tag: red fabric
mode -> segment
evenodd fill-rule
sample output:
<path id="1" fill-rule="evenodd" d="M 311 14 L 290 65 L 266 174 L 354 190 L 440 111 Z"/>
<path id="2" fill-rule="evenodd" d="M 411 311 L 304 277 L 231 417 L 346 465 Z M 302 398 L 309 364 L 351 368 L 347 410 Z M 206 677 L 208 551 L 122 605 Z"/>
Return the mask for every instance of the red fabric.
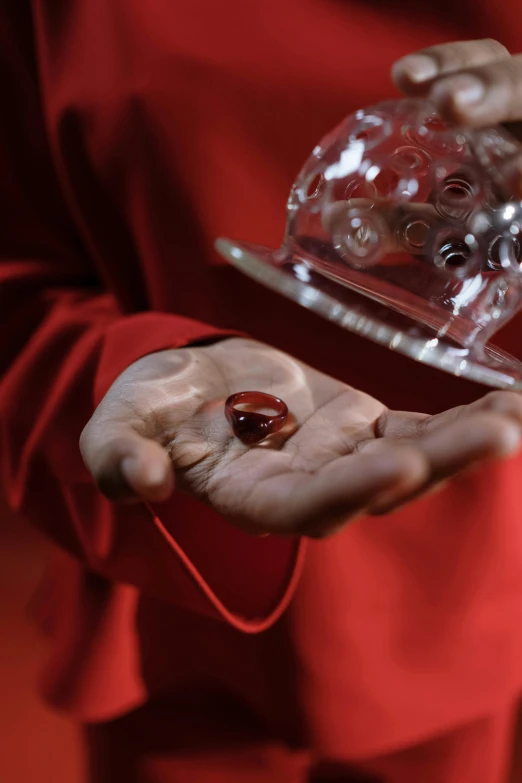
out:
<path id="1" fill-rule="evenodd" d="M 301 560 L 296 543 L 276 540 L 253 546 L 250 537 L 231 531 L 232 545 L 229 574 L 220 569 L 225 598 L 239 594 L 232 609 L 224 606 L 197 567 L 173 540 L 168 531 L 146 508 L 114 509 L 95 492 L 78 451 L 78 436 L 94 407 L 115 379 L 133 361 L 150 352 L 227 335 L 229 330 L 165 312 L 139 312 L 149 306 L 137 253 L 128 237 L 123 248 L 113 246 L 117 220 L 109 203 L 99 204 L 98 224 L 83 241 L 85 211 L 79 212 L 65 180 L 71 172 L 47 152 L 45 119 L 40 112 L 37 75 L 34 71 L 30 5 L 6 3 L 0 20 L 4 59 L 1 77 L 7 103 L 14 111 L 2 124 L 1 162 L 4 221 L 0 289 L 5 347 L 0 360 L 5 373 L 0 388 L 3 481 L 11 506 L 36 520 L 57 543 L 112 580 L 125 582 L 214 617 L 222 615 L 245 631 L 261 630 L 281 613 L 290 597 Z M 246 580 L 250 559 L 265 563 L 267 556 L 275 564 L 265 582 Z M 139 550 L 150 552 L 154 568 L 136 569 L 134 561 Z M 108 234 L 109 246 L 97 247 L 96 232 Z M 101 196 L 93 191 L 84 194 L 92 208 Z M 165 509 L 166 520 L 177 520 L 178 508 Z M 215 528 L 214 514 L 203 512 Z M 81 147 L 74 164 L 80 163 Z"/>
<path id="2" fill-rule="evenodd" d="M 203 746 L 194 745 L 192 733 L 188 739 L 183 728 L 173 717 L 171 705 L 159 702 L 151 704 L 122 719 L 86 729 L 86 738 L 89 751 L 89 783 L 171 783 L 176 780 L 185 783 L 421 783 L 506 783 L 519 780 L 509 776 L 515 713 L 513 704 L 505 705 L 492 714 L 433 738 L 413 749 L 406 749 L 353 764 L 322 762 L 315 763 L 311 754 L 298 750 L 290 751 L 274 741 L 259 743 L 246 731 L 229 735 L 226 730 L 227 714 L 222 715 L 220 733 L 214 731 Z M 205 736 L 205 725 L 197 724 L 198 736 Z"/>
<path id="3" fill-rule="evenodd" d="M 0 243 L 0 298 L 3 331 L 0 353 L 0 470 L 10 504 L 35 521 L 60 546 L 39 604 L 54 645 L 43 688 L 52 702 L 91 722 L 111 718 L 146 701 L 151 693 L 191 693 L 233 704 L 238 728 L 248 715 L 258 734 L 309 745 L 330 758 L 374 756 L 489 713 L 518 693 L 522 674 L 522 555 L 519 459 L 469 477 L 389 518 L 359 522 L 332 540 L 309 545 L 305 562 L 292 541 L 249 538 L 185 496 L 177 495 L 152 517 L 145 508 L 113 508 L 94 490 L 78 453 L 77 439 L 94 406 L 120 371 L 143 353 L 240 331 L 274 344 L 398 407 L 432 412 L 476 398 L 484 390 L 417 365 L 342 331 L 252 283 L 216 258 L 212 242 L 221 234 L 277 246 L 284 228 L 286 196 L 296 172 L 317 141 L 349 111 L 392 94 L 388 76 L 390 62 L 414 49 L 445 40 L 493 35 L 520 49 L 520 11 L 517 3 L 474 2 L 466 19 L 434 9 L 345 0 L 194 0 L 181 6 L 166 0 L 68 0 L 0 0 L 0 76 L 5 108 L 0 128 L 0 187 L 3 215 Z M 506 331 L 500 343 L 520 357 L 519 318 Z"/>

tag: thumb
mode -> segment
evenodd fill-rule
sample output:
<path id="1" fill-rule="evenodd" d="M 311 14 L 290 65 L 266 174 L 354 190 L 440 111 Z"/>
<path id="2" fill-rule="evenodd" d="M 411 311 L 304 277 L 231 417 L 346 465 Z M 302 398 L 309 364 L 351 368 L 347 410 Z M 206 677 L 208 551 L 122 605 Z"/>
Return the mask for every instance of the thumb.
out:
<path id="1" fill-rule="evenodd" d="M 166 450 L 154 440 L 144 438 L 129 424 L 120 423 L 110 424 L 91 421 L 84 430 L 80 439 L 80 449 L 85 463 L 101 492 L 110 500 L 129 502 L 143 500 L 151 502 L 163 502 L 169 498 L 174 488 L 174 474 L 171 460 Z"/>

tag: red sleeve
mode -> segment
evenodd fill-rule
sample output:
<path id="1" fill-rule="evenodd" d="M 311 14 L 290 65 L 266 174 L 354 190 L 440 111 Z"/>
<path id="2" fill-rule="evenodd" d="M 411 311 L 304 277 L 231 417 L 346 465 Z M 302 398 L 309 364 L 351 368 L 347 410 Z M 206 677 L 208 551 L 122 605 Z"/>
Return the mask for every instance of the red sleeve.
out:
<path id="1" fill-rule="evenodd" d="M 207 546 L 205 527 L 189 555 L 172 534 L 177 522 L 164 522 L 144 507 L 115 507 L 97 492 L 84 466 L 78 448 L 79 435 L 98 401 L 123 368 L 147 353 L 219 336 L 225 332 L 192 320 L 162 313 L 121 314 L 112 294 L 104 290 L 69 217 L 54 171 L 40 105 L 29 4 L 18 0 L 0 0 L 0 85 L 4 108 L 0 122 L 0 196 L 2 220 L 0 235 L 0 306 L 2 333 L 0 348 L 0 468 L 3 488 L 10 507 L 28 517 L 59 545 L 110 579 L 129 583 L 198 612 L 224 618 L 246 631 L 260 630 L 278 617 L 291 596 L 296 579 L 297 544 L 274 539 L 257 544 L 223 522 L 210 521 L 211 533 L 223 532 L 220 547 L 233 547 L 240 562 L 237 569 L 231 568 L 232 551 L 220 560 L 219 545 L 211 562 L 206 548 L 217 545 L 210 533 Z M 245 584 L 249 572 L 257 574 L 264 586 L 260 593 L 253 580 Z M 210 563 L 212 587 L 198 565 Z"/>

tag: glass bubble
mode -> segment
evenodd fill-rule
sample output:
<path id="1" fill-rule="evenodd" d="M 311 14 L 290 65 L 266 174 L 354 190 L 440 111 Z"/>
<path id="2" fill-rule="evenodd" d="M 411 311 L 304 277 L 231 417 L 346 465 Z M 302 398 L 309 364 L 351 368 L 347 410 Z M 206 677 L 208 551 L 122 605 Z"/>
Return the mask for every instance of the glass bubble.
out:
<path id="1" fill-rule="evenodd" d="M 347 328 L 421 361 L 493 386 L 522 388 L 522 365 L 490 344 L 490 339 L 522 306 L 522 203 L 512 197 L 504 171 L 512 158 L 522 152 L 522 146 L 502 128 L 472 130 L 448 126 L 428 101 L 404 100 L 388 102 L 354 112 L 317 144 L 297 176 L 288 198 L 286 234 L 278 250 L 222 239 L 217 247 L 228 260 L 256 279 Z"/>

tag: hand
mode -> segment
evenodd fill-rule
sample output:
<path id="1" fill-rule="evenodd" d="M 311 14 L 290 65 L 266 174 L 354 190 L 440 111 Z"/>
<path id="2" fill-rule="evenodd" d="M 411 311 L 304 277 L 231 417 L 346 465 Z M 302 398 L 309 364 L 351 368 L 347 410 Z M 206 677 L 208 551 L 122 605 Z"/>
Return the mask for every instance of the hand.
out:
<path id="1" fill-rule="evenodd" d="M 522 55 L 511 55 L 503 45 L 493 40 L 459 42 L 435 46 L 407 56 L 396 63 L 392 71 L 393 78 L 400 90 L 408 96 L 429 98 L 448 121 L 464 126 L 481 127 L 507 124 L 514 135 L 522 137 Z M 522 198 L 522 157 L 518 155 L 508 162 L 504 172 L 515 197 Z"/>
<path id="2" fill-rule="evenodd" d="M 114 500 L 166 501 L 176 486 L 212 506 L 232 523 L 251 533 L 326 535 L 360 513 L 383 513 L 426 491 L 478 462 L 506 456 L 518 449 L 522 433 L 522 397 L 510 392 L 493 392 L 474 404 L 433 416 L 388 410 L 381 402 L 313 369 L 268 346 L 235 337 L 209 346 L 162 351 L 148 356 L 131 365 L 111 387 L 82 434 L 80 447 L 86 464 L 102 492 Z M 232 392 L 258 390 L 279 396 L 287 403 L 291 414 L 285 428 L 259 446 L 247 447 L 235 438 L 224 416 L 224 401 Z"/>
<path id="3" fill-rule="evenodd" d="M 458 42 L 436 46 L 409 55 L 396 62 L 392 70 L 393 80 L 406 96 L 429 98 L 448 121 L 461 125 L 475 127 L 507 124 L 513 134 L 522 139 L 522 55 L 512 56 L 503 45 L 493 40 L 487 40 Z M 522 156 L 517 155 L 512 159 L 507 161 L 503 172 L 510 190 L 514 196 L 522 199 Z M 331 232 L 338 219 L 343 219 L 346 212 L 346 202 L 336 202 L 323 216 L 325 227 Z M 381 215 L 389 220 L 390 226 L 394 225 L 396 209 L 383 199 Z M 426 204 L 410 204 L 410 209 L 428 216 L 435 213 L 434 208 Z M 370 203 L 362 199 L 350 199 L 350 207 L 365 207 Z M 396 252 L 402 248 L 391 240 L 386 248 L 387 252 Z"/>

